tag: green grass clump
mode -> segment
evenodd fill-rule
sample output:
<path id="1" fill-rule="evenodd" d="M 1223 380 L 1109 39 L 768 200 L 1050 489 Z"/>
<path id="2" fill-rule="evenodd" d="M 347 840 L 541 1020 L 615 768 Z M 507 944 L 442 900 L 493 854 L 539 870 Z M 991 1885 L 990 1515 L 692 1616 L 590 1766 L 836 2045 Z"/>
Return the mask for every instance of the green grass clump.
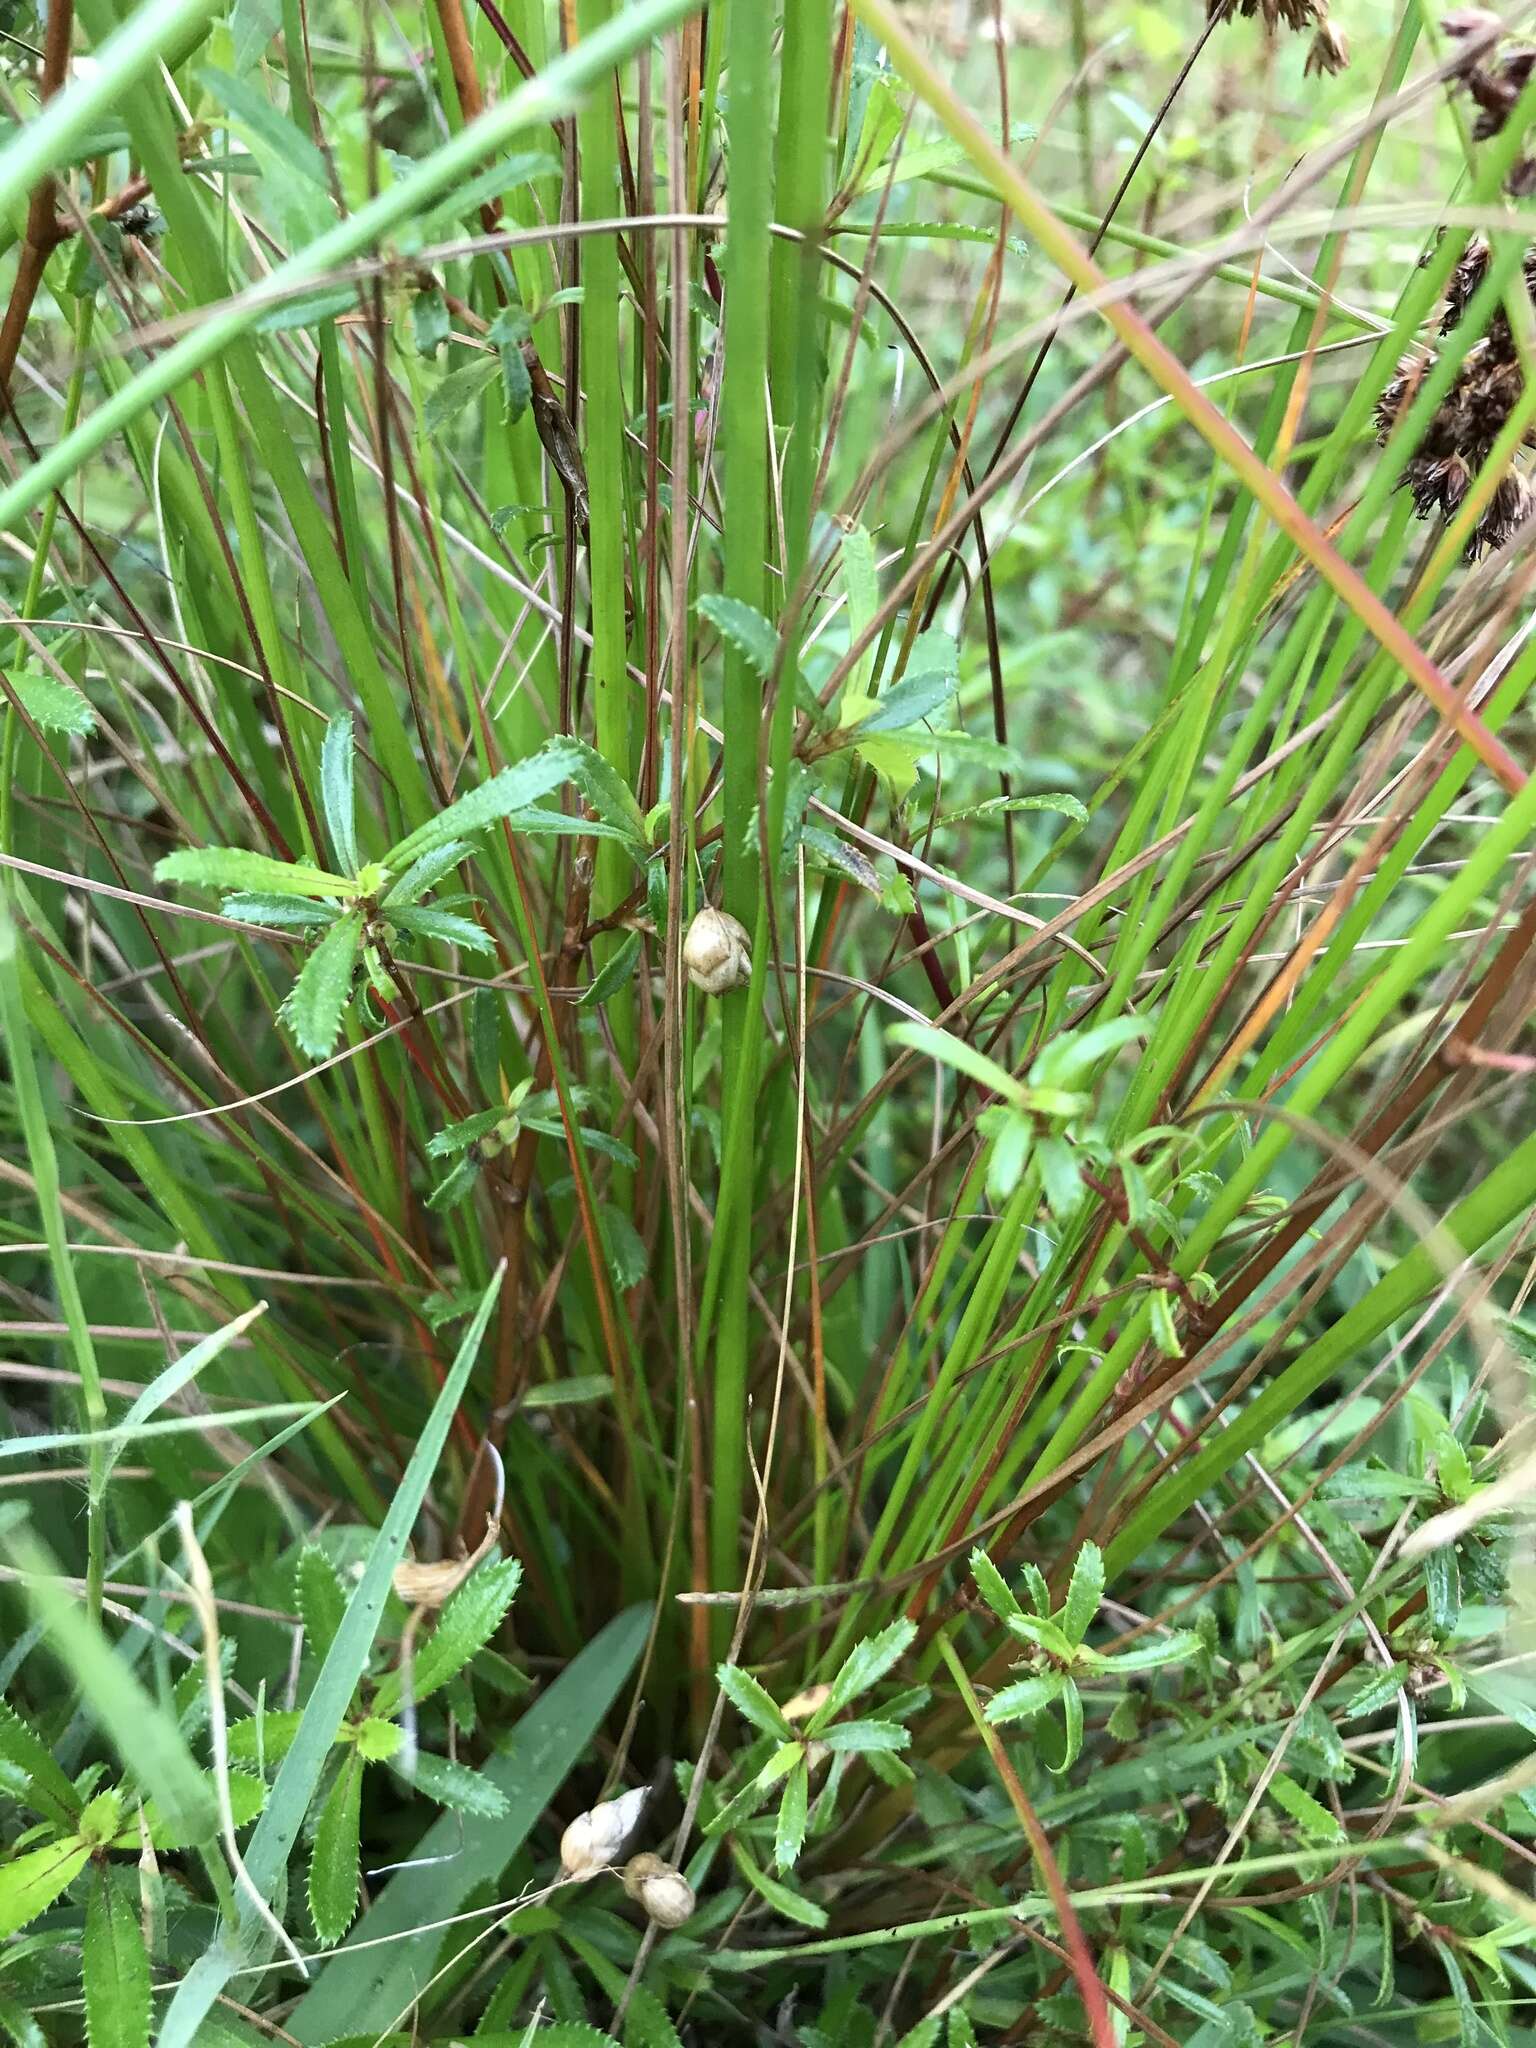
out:
<path id="1" fill-rule="evenodd" d="M 1535 73 L 1500 23 L 1387 3 L 899 8 L 887 0 L 433 0 L 415 12 L 280 0 L 23 0 L 2 18 L 0 584 L 0 2037 L 22 2048 L 227 2044 L 1075 2044 L 1536 2044 L 1536 1708 L 1529 1659 L 1532 823 Z"/>

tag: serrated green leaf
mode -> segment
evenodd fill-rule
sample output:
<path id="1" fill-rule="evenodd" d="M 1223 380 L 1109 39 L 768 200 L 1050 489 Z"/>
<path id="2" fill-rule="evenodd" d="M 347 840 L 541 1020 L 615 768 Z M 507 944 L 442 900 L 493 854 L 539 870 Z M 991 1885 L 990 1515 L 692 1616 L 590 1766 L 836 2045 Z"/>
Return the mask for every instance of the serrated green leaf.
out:
<path id="1" fill-rule="evenodd" d="M 946 814 L 935 822 L 940 826 L 947 827 L 997 814 L 1030 811 L 1054 812 L 1067 816 L 1080 825 L 1088 824 L 1090 813 L 1080 799 L 1067 792 L 1024 796 L 997 796 Z"/>
<path id="2" fill-rule="evenodd" d="M 414 1757 L 410 1770 L 399 1774 L 431 1800 L 454 1811 L 492 1820 L 503 1819 L 508 1811 L 506 1796 L 479 1772 L 455 1761 L 421 1751 Z"/>
<path id="3" fill-rule="evenodd" d="M 1471 1467 L 1465 1450 L 1459 1441 L 1446 1431 L 1436 1443 L 1436 1475 L 1441 1491 L 1454 1504 L 1464 1503 L 1471 1494 L 1473 1484 Z"/>
<path id="4" fill-rule="evenodd" d="M 639 1284 L 649 1271 L 651 1262 L 645 1243 L 627 1214 L 612 1203 L 602 1203 L 599 1210 L 602 1233 L 610 1271 L 619 1290 L 623 1292 Z"/>
<path id="5" fill-rule="evenodd" d="M 1423 1565 L 1427 1617 L 1437 1636 L 1446 1637 L 1454 1631 L 1461 1614 L 1460 1570 L 1454 1549 L 1447 1544 L 1425 1554 Z"/>
<path id="6" fill-rule="evenodd" d="M 1333 1814 L 1289 1775 L 1282 1772 L 1272 1778 L 1267 1788 L 1269 1795 L 1298 1826 L 1307 1838 L 1321 1842 L 1336 1843 L 1346 1840 L 1346 1832 Z"/>
<path id="7" fill-rule="evenodd" d="M 1403 1688 L 1410 1674 L 1408 1665 L 1396 1661 L 1388 1667 L 1372 1672 L 1350 1698 L 1341 1717 L 1346 1720 L 1373 1713 L 1394 1702 Z"/>
<path id="8" fill-rule="evenodd" d="M 627 934 L 613 954 L 595 976 L 591 984 L 578 999 L 578 1006 L 596 1008 L 608 1001 L 628 984 L 635 970 L 642 943 L 642 934 L 636 930 Z"/>
<path id="9" fill-rule="evenodd" d="M 657 1997 L 643 1986 L 635 1985 L 629 1995 L 630 2001 L 625 2015 L 624 2030 L 625 2048 L 682 2048 L 680 2038 L 665 2008 Z"/>
<path id="10" fill-rule="evenodd" d="M 528 758 L 505 769 L 460 798 L 403 839 L 385 857 L 385 865 L 393 872 L 402 872 L 426 854 L 444 847 L 451 841 L 469 838 L 493 823 L 522 811 L 556 788 L 575 779 L 580 760 L 576 742 L 557 737 Z"/>
<path id="11" fill-rule="evenodd" d="M 1048 1674 L 1017 1681 L 999 1690 L 986 1705 L 985 1716 L 989 1723 L 997 1725 L 1032 1717 L 1054 1702 L 1059 1696 L 1065 1681 L 1060 1674 Z"/>
<path id="12" fill-rule="evenodd" d="M 333 875 L 305 863 L 288 863 L 242 848 L 185 848 L 169 854 L 155 864 L 156 880 L 185 882 L 212 888 L 253 891 L 293 897 L 327 898 L 347 896 L 352 886 L 346 877 Z"/>
<path id="13" fill-rule="evenodd" d="M 392 922 L 407 933 L 482 955 L 495 955 L 496 941 L 481 925 L 460 915 L 430 906 L 400 908 L 392 914 Z"/>
<path id="14" fill-rule="evenodd" d="M 328 1652 L 345 1610 L 345 1595 L 333 1567 L 322 1549 L 315 1545 L 305 1545 L 300 1553 L 295 1574 L 295 1596 L 297 1608 L 304 1625 L 305 1647 L 311 1654 L 321 1658 Z"/>
<path id="15" fill-rule="evenodd" d="M 0 1939 L 18 1932 L 59 1897 L 84 1867 L 91 1854 L 89 1846 L 74 1836 L 12 1858 L 0 1866 Z"/>
<path id="16" fill-rule="evenodd" d="M 825 828 L 807 823 L 802 826 L 799 837 L 812 866 L 841 875 L 878 898 L 883 894 L 880 872 L 868 857 Z"/>
<path id="17" fill-rule="evenodd" d="M 352 1732 L 353 1745 L 365 1762 L 387 1761 L 398 1753 L 404 1743 L 404 1731 L 394 1722 L 371 1715 L 356 1725 Z"/>
<path id="18" fill-rule="evenodd" d="M 496 355 L 476 356 L 473 361 L 447 373 L 426 398 L 422 410 L 423 429 L 428 438 L 437 435 L 463 411 L 481 397 L 499 375 L 499 362 Z"/>
<path id="19" fill-rule="evenodd" d="M 27 1798 L 37 1812 L 42 1813 L 64 1831 L 72 1827 L 83 1805 L 75 1786 L 28 1723 L 9 1704 L 0 1699 L 0 1760 L 9 1765 L 24 1778 Z"/>
<path id="20" fill-rule="evenodd" d="M 830 1695 L 808 1724 L 808 1730 L 820 1730 L 842 1713 L 848 1704 L 872 1687 L 892 1669 L 916 1639 L 916 1624 L 903 1618 L 856 1645 L 832 1681 Z"/>
<path id="21" fill-rule="evenodd" d="M 80 691 L 50 675 L 32 669 L 22 669 L 9 674 L 10 685 L 25 711 L 43 731 L 64 733 L 76 737 L 86 737 L 95 730 L 97 719 L 93 707 Z"/>
<path id="22" fill-rule="evenodd" d="M 1089 1664 L 1114 1673 L 1140 1672 L 1159 1669 L 1185 1662 L 1197 1653 L 1200 1647 L 1200 1637 L 1196 1631 L 1174 1631 L 1164 1637 L 1110 1653 L 1084 1652 L 1084 1658 Z"/>
<path id="23" fill-rule="evenodd" d="M 921 725 L 951 703 L 958 688 L 958 678 L 953 674 L 907 674 L 891 689 L 876 699 L 874 709 L 864 714 L 844 735 L 848 743 L 858 745 L 868 734 L 906 731 Z"/>
<path id="24" fill-rule="evenodd" d="M 88 1802 L 80 1815 L 78 1830 L 81 1839 L 94 1850 L 105 1846 L 117 1832 L 123 1803 L 121 1793 L 114 1787 L 95 1794 Z"/>
<path id="25" fill-rule="evenodd" d="M 303 1053 L 311 1059 L 324 1059 L 333 1050 L 352 991 L 353 976 L 362 940 L 363 922 L 361 912 L 352 912 L 338 919 L 307 959 L 279 1012 Z"/>
<path id="26" fill-rule="evenodd" d="M 802 1757 L 787 1776 L 778 1812 L 775 1834 L 775 1866 L 781 1871 L 791 1870 L 797 1862 L 805 1837 L 809 1795 L 809 1777 L 807 1765 Z"/>
<path id="27" fill-rule="evenodd" d="M 585 1404 L 608 1398 L 613 1392 L 613 1377 L 606 1373 L 594 1373 L 537 1383 L 525 1390 L 518 1402 L 519 1410 L 544 1409 Z"/>
<path id="28" fill-rule="evenodd" d="M 151 2016 L 150 1969 L 137 1906 L 104 1863 L 95 1868 L 87 1901 L 82 1951 L 82 1978 L 89 2048 L 147 2048 Z"/>
<path id="29" fill-rule="evenodd" d="M 356 1913 L 359 1888 L 360 1802 L 363 1762 L 354 1749 L 348 1749 L 340 1770 L 321 1811 L 309 1866 L 308 1897 L 312 1922 L 320 1945 L 330 1947 L 340 1940 Z"/>
<path id="30" fill-rule="evenodd" d="M 877 1719 L 861 1719 L 839 1722 L 821 1730 L 816 1739 L 835 1752 L 867 1753 L 876 1751 L 892 1752 L 904 1749 L 910 1744 L 910 1731 L 896 1722 Z"/>
<path id="31" fill-rule="evenodd" d="M 1074 1646 L 1081 1644 L 1098 1610 L 1105 1588 L 1105 1568 L 1102 1554 L 1096 1544 L 1086 1541 L 1078 1553 L 1060 1618 L 1063 1632 Z"/>
<path id="32" fill-rule="evenodd" d="M 446 1175 L 433 1186 L 426 1197 L 426 1206 L 436 1213 L 445 1213 L 467 1198 L 478 1180 L 480 1169 L 479 1162 L 473 1157 L 465 1156 L 458 1159 Z"/>
<path id="33" fill-rule="evenodd" d="M 638 801 L 623 778 L 599 751 L 583 742 L 574 739 L 566 741 L 576 754 L 572 778 L 600 818 L 620 830 L 643 850 L 646 845 L 645 818 Z"/>
<path id="34" fill-rule="evenodd" d="M 302 1720 L 302 1713 L 297 1710 L 266 1711 L 261 1717 L 253 1716 L 231 1723 L 227 1732 L 227 1752 L 232 1761 L 272 1767 L 286 1754 Z"/>
<path id="35" fill-rule="evenodd" d="M 708 594 L 699 599 L 697 609 L 743 657 L 763 681 L 771 675 L 777 657 L 778 637 L 775 627 L 762 613 L 743 601 L 717 594 Z"/>
<path id="36" fill-rule="evenodd" d="M 793 1888 L 773 1878 L 760 1868 L 737 1841 L 733 1846 L 734 1857 L 742 1874 L 754 1890 L 777 1912 L 796 1923 L 820 1931 L 828 1925 L 828 1915 L 821 1906 Z"/>
<path id="37" fill-rule="evenodd" d="M 382 906 L 389 912 L 414 904 L 442 879 L 473 853 L 474 847 L 469 840 L 452 839 L 415 858 L 385 895 Z"/>
<path id="38" fill-rule="evenodd" d="M 511 1605 L 522 1575 L 522 1565 L 513 1557 L 483 1563 L 443 1606 L 436 1628 L 417 1649 L 410 1677 L 411 1697 L 418 1702 L 428 1698 L 462 1670 L 495 1633 Z M 375 1712 L 388 1717 L 397 1710 L 403 1694 L 404 1674 L 397 1670 L 383 1677 L 375 1694 Z"/>
<path id="39" fill-rule="evenodd" d="M 436 1158 L 456 1156 L 489 1135 L 513 1113 L 504 1105 L 476 1112 L 442 1128 L 428 1139 L 425 1146 L 427 1156 Z"/>
<path id="40" fill-rule="evenodd" d="M 1069 1675 L 1061 1678 L 1060 1701 L 1063 1712 L 1064 1744 L 1061 1759 L 1048 1767 L 1058 1774 L 1064 1774 L 1076 1761 L 1082 1750 L 1084 1717 L 1081 1695 L 1075 1682 Z"/>
<path id="41" fill-rule="evenodd" d="M 435 285 L 415 293 L 411 303 L 411 320 L 412 342 L 419 355 L 432 358 L 451 333 L 451 318 L 442 290 Z"/>
<path id="42" fill-rule="evenodd" d="M 239 892 L 225 897 L 220 907 L 225 916 L 244 922 L 282 930 L 321 930 L 334 921 L 335 912 L 305 899 L 250 892 Z"/>
<path id="43" fill-rule="evenodd" d="M 741 1666 L 723 1663 L 717 1667 L 717 1681 L 721 1690 L 746 1720 L 762 1732 L 784 1740 L 792 1738 L 794 1731 L 778 1707 L 758 1681 Z"/>
<path id="44" fill-rule="evenodd" d="M 267 1789 L 259 1778 L 237 1769 L 228 1774 L 227 1785 L 231 1812 L 237 1829 L 249 1824 L 262 1811 Z M 183 1824 L 164 1815 L 157 1801 L 150 1799 L 142 1807 L 143 1823 L 155 1850 L 178 1851 L 195 1846 L 192 1835 Z M 142 1847 L 138 1816 L 132 1816 L 110 1845 L 116 1849 L 137 1851 Z M 203 1779 L 210 1799 L 216 1798 L 216 1784 L 210 1774 Z"/>
<path id="45" fill-rule="evenodd" d="M 1121 1017 L 1076 1031 L 1061 1033 L 1048 1044 L 1031 1065 L 1029 1079 L 1031 1086 L 1071 1089 L 1086 1081 L 1099 1061 L 1137 1039 L 1147 1036 L 1148 1027 L 1145 1020 Z"/>
<path id="46" fill-rule="evenodd" d="M 973 1578 L 979 1593 L 998 1618 L 1006 1621 L 1021 1614 L 1022 1610 L 996 1566 L 984 1550 L 977 1548 L 970 1553 L 969 1562 Z"/>
<path id="47" fill-rule="evenodd" d="M 342 714 L 329 721 L 321 748 L 321 786 L 322 804 L 334 854 L 341 868 L 348 874 L 354 874 L 360 864 L 355 829 L 354 752 L 353 720 L 350 714 Z"/>

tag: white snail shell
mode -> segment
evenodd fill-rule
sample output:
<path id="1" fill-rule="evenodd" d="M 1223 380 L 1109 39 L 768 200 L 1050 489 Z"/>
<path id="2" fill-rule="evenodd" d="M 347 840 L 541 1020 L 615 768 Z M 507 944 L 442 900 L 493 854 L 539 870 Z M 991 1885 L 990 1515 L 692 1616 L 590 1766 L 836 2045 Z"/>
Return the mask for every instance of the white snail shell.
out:
<path id="1" fill-rule="evenodd" d="M 722 995 L 747 984 L 751 976 L 750 936 L 740 921 L 729 913 L 707 906 L 696 915 L 685 936 L 682 951 L 683 963 L 694 986 L 709 995 Z"/>
<path id="2" fill-rule="evenodd" d="M 643 1853 L 630 1859 L 622 1872 L 625 1892 L 640 1904 L 652 1921 L 661 1928 L 672 1929 L 680 1926 L 694 1913 L 696 1902 L 694 1891 L 680 1871 L 653 1853 Z"/>
<path id="3" fill-rule="evenodd" d="M 610 1801 L 602 1802 L 570 1822 L 561 1839 L 561 1869 L 567 1879 L 585 1880 L 612 1866 L 636 1824 L 649 1791 L 643 1786 Z"/>

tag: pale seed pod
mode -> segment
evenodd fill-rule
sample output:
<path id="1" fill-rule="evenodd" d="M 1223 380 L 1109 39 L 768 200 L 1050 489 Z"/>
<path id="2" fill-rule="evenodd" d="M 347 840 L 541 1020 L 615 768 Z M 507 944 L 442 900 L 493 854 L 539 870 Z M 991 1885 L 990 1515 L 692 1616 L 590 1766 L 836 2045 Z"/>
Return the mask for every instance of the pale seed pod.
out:
<path id="1" fill-rule="evenodd" d="M 682 959 L 692 984 L 704 993 L 719 996 L 746 985 L 751 973 L 749 933 L 738 919 L 726 912 L 707 906 L 697 914 L 684 937 Z"/>
<path id="2" fill-rule="evenodd" d="M 658 1856 L 648 1852 L 632 1857 L 623 1869 L 622 1880 L 626 1894 L 640 1904 L 653 1923 L 664 1929 L 674 1929 L 684 1924 L 695 1911 L 696 1901 L 693 1889 L 681 1872 Z"/>
<path id="3" fill-rule="evenodd" d="M 561 1842 L 561 1866 L 565 1878 L 582 1882 L 612 1866 L 636 1825 L 650 1788 L 644 1786 L 602 1803 L 575 1818 L 564 1831 Z"/>

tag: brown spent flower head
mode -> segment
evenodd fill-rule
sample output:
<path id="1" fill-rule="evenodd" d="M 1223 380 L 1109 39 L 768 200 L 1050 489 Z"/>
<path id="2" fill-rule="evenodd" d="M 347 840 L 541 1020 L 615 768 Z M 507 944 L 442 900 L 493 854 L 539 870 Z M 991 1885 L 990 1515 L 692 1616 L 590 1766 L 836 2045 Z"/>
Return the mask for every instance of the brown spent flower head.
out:
<path id="1" fill-rule="evenodd" d="M 406 1559 L 396 1566 L 392 1579 L 393 1590 L 400 1599 L 412 1607 L 433 1610 L 440 1608 L 470 1575 L 489 1552 L 496 1540 L 497 1526 L 494 1517 L 488 1517 L 485 1534 L 473 1553 L 458 1558 L 426 1563 Z"/>
<path id="2" fill-rule="evenodd" d="M 692 1916 L 697 1902 L 694 1891 L 680 1871 L 653 1853 L 645 1852 L 630 1859 L 622 1873 L 623 1886 L 628 1896 L 640 1904 L 654 1924 L 665 1929 L 676 1929 Z"/>
<path id="3" fill-rule="evenodd" d="M 1501 479 L 1482 517 L 1468 541 L 1467 554 L 1469 560 L 1477 560 L 1484 552 L 1504 548 L 1536 511 L 1536 491 L 1521 472 L 1512 468 Z"/>
<path id="4" fill-rule="evenodd" d="M 1207 13 L 1210 20 L 1232 19 L 1236 16 L 1261 18 L 1267 31 L 1273 35 L 1283 27 L 1296 33 L 1312 35 L 1304 70 L 1305 75 L 1340 73 L 1349 63 L 1349 45 L 1346 35 L 1331 22 L 1325 0 L 1207 0 Z"/>
<path id="5" fill-rule="evenodd" d="M 1505 305 L 1498 305 L 1460 361 L 1453 381 L 1404 466 L 1402 481 L 1420 518 L 1452 519 L 1475 488 L 1525 391 L 1525 373 Z M 1444 32 L 1464 50 L 1453 76 L 1479 109 L 1473 132 L 1481 140 L 1498 133 L 1536 74 L 1536 47 L 1502 42 L 1501 19 L 1482 10 L 1467 10 L 1444 17 Z M 1536 490 L 1519 466 L 1506 462 L 1467 541 L 1468 560 L 1503 547 L 1528 524 L 1536 507 Z M 1447 337 L 1463 326 L 1471 303 L 1488 278 L 1492 252 L 1484 236 L 1470 237 L 1447 283 L 1439 332 Z M 1431 352 L 1422 359 L 1404 358 L 1375 407 L 1378 440 L 1388 442 L 1436 359 Z M 1536 156 L 1521 155 L 1506 177 L 1506 190 L 1516 198 L 1536 193 Z M 1536 307 L 1536 249 L 1533 245 L 1523 256 L 1523 279 L 1528 298 Z M 1535 428 L 1524 433 L 1523 446 L 1536 447 Z"/>
<path id="6" fill-rule="evenodd" d="M 1320 20 L 1308 52 L 1304 67 L 1304 76 L 1328 74 L 1336 75 L 1348 67 L 1350 53 L 1347 37 L 1325 16 Z"/>

